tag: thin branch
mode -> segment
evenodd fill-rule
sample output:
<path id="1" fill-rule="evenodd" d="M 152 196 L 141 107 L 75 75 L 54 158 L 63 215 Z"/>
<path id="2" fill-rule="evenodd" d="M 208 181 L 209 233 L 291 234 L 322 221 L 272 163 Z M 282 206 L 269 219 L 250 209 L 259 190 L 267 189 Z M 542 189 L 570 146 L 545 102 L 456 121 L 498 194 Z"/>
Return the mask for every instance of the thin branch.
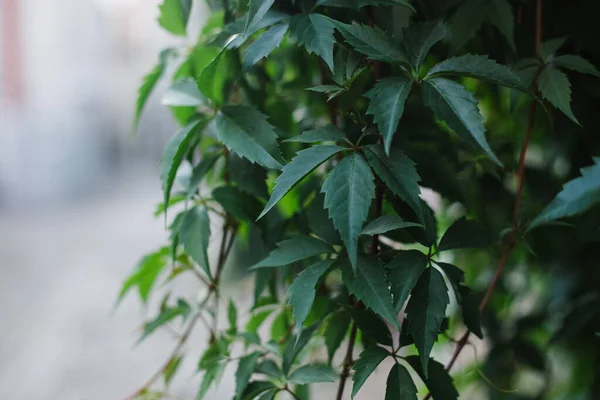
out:
<path id="1" fill-rule="evenodd" d="M 347 348 L 342 371 L 339 382 L 337 391 L 336 400 L 341 400 L 343 395 L 347 378 L 349 375 L 349 370 L 353 363 L 353 348 L 355 343 L 357 331 L 357 325 L 353 324 Z"/>
<path id="2" fill-rule="evenodd" d="M 171 353 L 167 360 L 148 380 L 142 387 L 132 394 L 124 398 L 123 400 L 132 400 L 137 398 L 143 394 L 147 389 L 161 377 L 170 364 L 171 360 L 177 355 L 186 343 L 197 322 L 199 317 L 196 314 L 190 322 L 188 326 L 183 334 L 179 339 L 177 344 Z"/>

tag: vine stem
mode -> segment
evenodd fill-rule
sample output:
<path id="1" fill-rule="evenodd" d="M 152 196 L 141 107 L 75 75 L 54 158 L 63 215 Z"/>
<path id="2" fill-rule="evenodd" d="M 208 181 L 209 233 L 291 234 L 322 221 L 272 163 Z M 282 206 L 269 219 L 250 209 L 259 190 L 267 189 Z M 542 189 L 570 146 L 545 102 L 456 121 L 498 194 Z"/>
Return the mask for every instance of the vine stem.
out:
<path id="1" fill-rule="evenodd" d="M 537 100 L 533 99 L 530 105 L 528 121 L 524 139 L 521 147 L 517 172 L 517 188 L 513 205 L 512 222 L 512 226 L 507 243 L 502 255 L 495 273 L 479 305 L 480 313 L 486 308 L 491 296 L 501 277 L 509 257 L 517 242 L 517 235 L 519 231 L 518 215 L 520 208 L 525 178 L 525 163 L 526 155 L 530 142 L 535 123 L 536 110 Z M 540 51 L 542 36 L 542 0 L 536 0 L 536 18 L 535 45 L 536 55 L 539 61 L 541 57 Z M 445 371 L 450 371 L 454 365 L 462 351 L 468 343 L 471 331 L 467 330 L 457 342 L 457 346 L 449 362 L 445 367 Z M 541 64 L 534 78 L 532 85 L 535 91 L 537 85 L 537 81 L 543 68 Z M 427 400 L 431 398 L 431 393 L 428 393 L 422 400 Z"/>

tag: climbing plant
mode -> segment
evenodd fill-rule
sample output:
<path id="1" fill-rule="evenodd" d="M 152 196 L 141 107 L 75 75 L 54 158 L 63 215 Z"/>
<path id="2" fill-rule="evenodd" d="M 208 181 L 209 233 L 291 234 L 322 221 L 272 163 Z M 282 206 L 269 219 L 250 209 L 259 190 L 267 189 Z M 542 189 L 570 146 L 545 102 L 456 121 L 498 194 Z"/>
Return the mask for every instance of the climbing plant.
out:
<path id="1" fill-rule="evenodd" d="M 169 228 L 170 242 L 144 257 L 122 287 L 120 298 L 136 288 L 144 304 L 156 291 L 164 295 L 154 315 L 142 326 L 142 339 L 167 326 L 180 331 L 174 350 L 154 376 L 128 398 L 169 398 L 169 384 L 184 359 L 194 358 L 200 378 L 196 399 L 210 398 L 228 365 L 235 365 L 234 400 L 366 397 L 363 386 L 374 374 L 387 376 L 382 398 L 389 400 L 480 398 L 544 399 L 600 397 L 599 379 L 600 283 L 596 256 L 600 238 L 600 143 L 597 132 L 600 97 L 600 73 L 584 55 L 595 61 L 600 57 L 599 44 L 588 35 L 596 22 L 586 17 L 587 2 L 577 6 L 556 1 L 461 0 L 215 0 L 207 2 L 211 10 L 198 36 L 188 29 L 192 0 L 163 0 L 158 21 L 167 32 L 182 38 L 180 47 L 165 49 L 141 86 L 135 114 L 135 131 L 150 93 L 164 75 L 172 81 L 162 100 L 181 127 L 167 143 L 160 164 L 163 198 L 156 212 Z M 206 329 L 209 339 L 201 356 L 185 350 L 194 329 Z M 181 280 L 197 281 L 199 295 L 178 298 L 171 289 Z M 253 284 L 247 294 L 235 295 L 236 278 L 242 277 Z M 325 392 L 318 384 L 338 381 Z"/>

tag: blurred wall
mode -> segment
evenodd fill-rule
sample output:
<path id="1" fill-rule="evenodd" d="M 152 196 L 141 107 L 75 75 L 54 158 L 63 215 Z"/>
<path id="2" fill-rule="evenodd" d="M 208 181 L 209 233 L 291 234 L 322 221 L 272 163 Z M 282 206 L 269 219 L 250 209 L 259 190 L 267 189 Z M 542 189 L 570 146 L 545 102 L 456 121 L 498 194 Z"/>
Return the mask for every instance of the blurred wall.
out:
<path id="1" fill-rule="evenodd" d="M 137 168 L 154 168 L 166 137 L 172 133 L 174 128 L 167 110 L 159 104 L 159 96 L 155 95 L 149 104 L 140 127 L 140 133 L 134 142 L 129 138 L 136 94 L 143 75 L 151 69 L 161 48 L 182 42 L 159 29 L 156 20 L 159 0 L 0 0 L 0 207 L 18 207 L 45 204 L 63 204 L 65 200 L 91 193 L 118 174 Z M 204 19 L 205 9 L 202 2 L 196 2 L 193 17 L 196 28 Z"/>

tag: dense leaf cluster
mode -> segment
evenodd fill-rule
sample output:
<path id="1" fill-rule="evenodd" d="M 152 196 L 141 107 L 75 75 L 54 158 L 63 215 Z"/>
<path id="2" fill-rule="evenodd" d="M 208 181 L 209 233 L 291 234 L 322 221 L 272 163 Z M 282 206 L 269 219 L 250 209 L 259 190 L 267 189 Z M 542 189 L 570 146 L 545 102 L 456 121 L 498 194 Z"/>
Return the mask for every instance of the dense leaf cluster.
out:
<path id="1" fill-rule="evenodd" d="M 144 257 L 122 288 L 121 297 L 135 287 L 145 303 L 158 283 L 182 276 L 196 277 L 203 287 L 201 300 L 164 297 L 157 315 L 144 325 L 142 338 L 177 320 L 185 329 L 170 360 L 159 372 L 168 384 L 186 354 L 181 349 L 198 322 L 206 324 L 212 339 L 197 365 L 203 375 L 196 399 L 204 398 L 212 385 L 217 385 L 228 362 L 236 362 L 234 399 L 276 399 L 283 391 L 299 399 L 311 396 L 305 385 L 340 380 L 337 398 L 341 398 L 348 375 L 353 379 L 353 398 L 377 368 L 387 367 L 386 399 L 415 399 L 428 391 L 435 400 L 458 399 L 459 393 L 449 371 L 454 359 L 445 368 L 434 351 L 437 342 L 447 343 L 458 332 L 468 332 L 457 342 L 457 357 L 473 333 L 491 346 L 484 372 L 474 367 L 491 388 L 492 397 L 510 396 L 515 360 L 547 373 L 545 356 L 530 333 L 546 322 L 547 305 L 517 320 L 501 309 L 517 294 L 499 284 L 504 266 L 513 261 L 531 262 L 536 245 L 551 246 L 558 236 L 542 237 L 535 232 L 555 229 L 546 225 L 585 213 L 597 222 L 600 197 L 600 159 L 591 157 L 598 144 L 590 145 L 582 170 L 552 194 L 536 189 L 543 174 L 526 171 L 526 155 L 536 121 L 542 119 L 542 107 L 572 133 L 583 129 L 571 105 L 570 72 L 600 76 L 595 66 L 580 55 L 562 54 L 567 37 L 541 42 L 538 34 L 526 51 L 514 36 L 522 31 L 524 40 L 533 37 L 533 22 L 516 29 L 515 13 L 533 20 L 534 6 L 503 0 L 461 1 L 351 0 L 251 0 L 247 3 L 223 0 L 209 2 L 214 9 L 194 46 L 162 51 L 158 63 L 141 86 L 135 116 L 135 130 L 146 100 L 163 74 L 174 66 L 173 83 L 162 98 L 182 128 L 167 143 L 160 165 L 164 199 L 156 212 L 167 220 L 172 243 Z M 228 300 L 226 326 L 219 322 L 223 270 L 237 268 L 254 276 L 253 305 L 236 306 L 237 298 Z M 163 0 L 158 23 L 171 34 L 189 37 L 187 25 L 192 5 L 191 0 Z M 580 325 L 574 333 L 566 323 L 556 330 L 556 340 L 586 330 L 597 316 L 600 299 L 590 283 L 584 309 L 566 315 Z M 132 397 L 164 395 L 150 382 Z M 599 244 L 597 224 L 581 242 Z M 482 316 L 494 288 L 500 299 Z M 495 279 L 483 272 L 500 262 Z M 501 64 L 478 52 L 501 55 Z M 211 241 L 219 242 L 216 257 L 209 251 Z M 540 143 L 543 158 L 552 145 Z M 538 394 L 518 398 L 543 398 L 548 388 Z M 321 346 L 327 354 L 311 356 Z M 538 124 L 553 130 L 546 120 Z"/>

